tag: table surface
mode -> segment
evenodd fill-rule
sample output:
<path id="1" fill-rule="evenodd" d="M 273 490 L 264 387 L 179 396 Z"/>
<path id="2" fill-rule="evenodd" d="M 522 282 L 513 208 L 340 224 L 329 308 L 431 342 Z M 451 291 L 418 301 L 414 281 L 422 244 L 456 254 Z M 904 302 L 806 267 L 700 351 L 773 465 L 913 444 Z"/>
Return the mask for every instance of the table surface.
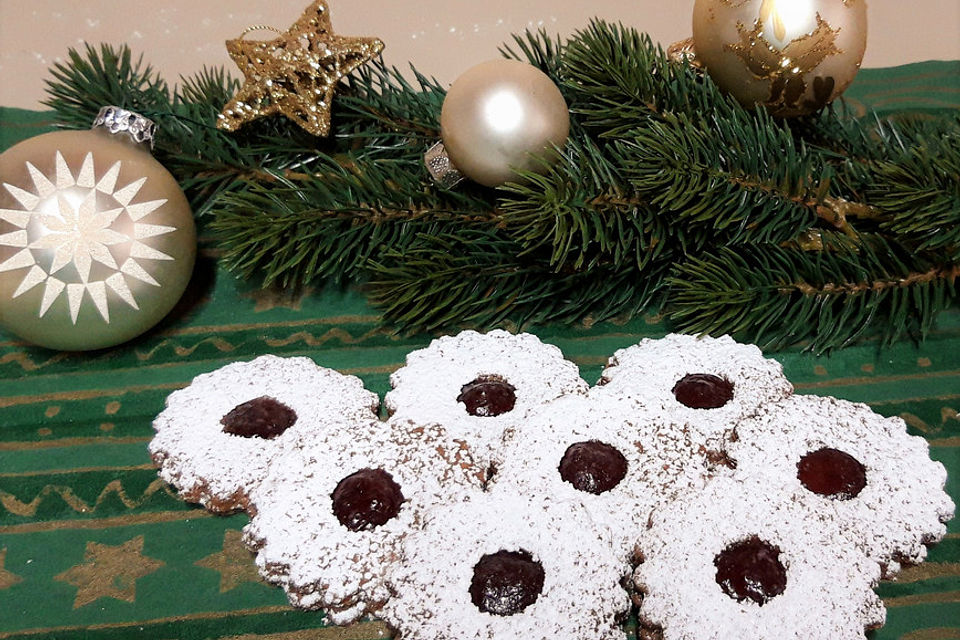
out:
<path id="1" fill-rule="evenodd" d="M 309 356 L 322 365 L 360 376 L 372 391 L 386 393 L 389 374 L 401 365 L 407 352 L 426 345 L 432 336 L 398 337 L 379 324 L 379 317 L 357 292 L 313 291 L 294 299 L 261 292 L 217 268 L 215 248 L 205 240 L 193 281 L 181 306 L 155 330 L 127 345 L 94 354 L 67 354 L 33 348 L 0 334 L 0 638 L 112 639 L 116 638 L 373 639 L 389 632 L 374 620 L 345 628 L 324 628 L 321 614 L 290 609 L 281 590 L 259 581 L 251 556 L 238 541 L 246 516 L 217 517 L 182 501 L 157 476 L 147 454 L 152 418 L 162 409 L 165 397 L 200 373 L 265 353 Z M 935 330 L 923 345 L 904 343 L 883 350 L 870 341 L 821 358 L 797 349 L 768 354 L 780 361 L 798 391 L 865 401 L 881 414 L 903 416 L 913 433 L 929 439 L 931 455 L 949 468 L 948 492 L 960 503 L 960 309 L 943 313 Z M 960 520 L 953 520 L 946 539 L 931 549 L 928 562 L 905 570 L 897 582 L 882 583 L 878 589 L 888 608 L 888 624 L 870 637 L 881 639 L 939 640 L 960 637 Z M 906 109 L 925 111 L 960 108 L 960 61 L 864 71 L 846 98 L 863 110 L 868 104 L 882 112 Z M 594 382 L 609 354 L 646 336 L 660 337 L 668 330 L 655 316 L 620 323 L 532 329 L 544 341 L 558 345 L 580 368 L 584 379 Z M 49 114 L 0 109 L 0 148 L 47 130 Z"/>

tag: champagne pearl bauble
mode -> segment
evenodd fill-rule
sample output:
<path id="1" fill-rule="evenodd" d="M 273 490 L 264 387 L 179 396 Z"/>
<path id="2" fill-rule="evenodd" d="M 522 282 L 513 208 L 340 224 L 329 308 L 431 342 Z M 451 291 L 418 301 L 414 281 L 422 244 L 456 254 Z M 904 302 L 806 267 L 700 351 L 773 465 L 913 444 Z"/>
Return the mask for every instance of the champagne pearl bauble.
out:
<path id="1" fill-rule="evenodd" d="M 762 103 L 776 116 L 791 116 L 809 114 L 823 107 L 841 94 L 850 84 L 859 70 L 866 46 L 867 27 L 866 0 L 696 0 L 693 21 L 693 36 L 696 55 L 716 84 L 747 107 Z"/>
<path id="2" fill-rule="evenodd" d="M 175 179 L 153 158 L 147 146 L 134 138 L 143 132 L 126 128 L 112 134 L 108 125 L 89 131 L 58 131 L 29 139 L 0 154 L 0 326 L 34 344 L 60 350 L 89 350 L 115 345 L 141 334 L 162 319 L 178 301 L 190 278 L 196 254 L 196 230 L 189 205 Z"/>
<path id="3" fill-rule="evenodd" d="M 518 169 L 538 171 L 557 157 L 553 147 L 563 147 L 569 132 L 569 112 L 565 100 L 552 80 L 536 67 L 519 61 L 502 59 L 482 63 L 469 69 L 453 83 L 444 101 L 441 116 L 441 133 L 444 146 L 454 164 L 466 176 L 483 185 L 496 186 L 517 178 L 514 171 Z"/>

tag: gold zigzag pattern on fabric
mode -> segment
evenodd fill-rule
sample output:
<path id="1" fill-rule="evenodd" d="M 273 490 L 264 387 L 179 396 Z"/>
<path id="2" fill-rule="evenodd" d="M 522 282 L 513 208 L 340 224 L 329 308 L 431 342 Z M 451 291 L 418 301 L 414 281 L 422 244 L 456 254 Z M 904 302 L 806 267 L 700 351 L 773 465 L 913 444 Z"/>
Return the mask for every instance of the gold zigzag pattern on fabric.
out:
<path id="1" fill-rule="evenodd" d="M 363 324 L 380 325 L 381 317 L 374 315 L 344 315 L 342 316 L 319 317 L 282 321 L 245 323 L 233 323 L 227 324 L 187 326 L 170 329 L 157 333 L 161 336 L 172 337 L 203 334 L 219 334 L 243 331 L 273 329 L 322 325 L 352 325 Z"/>
<path id="2" fill-rule="evenodd" d="M 12 363 L 17 364 L 26 372 L 31 372 L 61 361 L 67 358 L 68 354 L 65 352 L 59 352 L 46 360 L 41 362 L 34 361 L 32 357 L 25 352 L 20 351 L 4 354 L 0 359 L 0 365 L 3 365 Z"/>
<path id="3" fill-rule="evenodd" d="M 265 343 L 272 348 L 288 346 L 302 341 L 307 346 L 313 347 L 322 345 L 329 341 L 336 339 L 345 344 L 358 345 L 375 336 L 384 335 L 385 331 L 379 328 L 368 331 L 357 338 L 341 328 L 335 328 L 327 331 L 318 337 L 307 331 L 300 331 L 281 339 L 265 339 Z"/>
<path id="4" fill-rule="evenodd" d="M 264 339 L 265 344 L 271 347 L 286 346 L 302 340 L 307 346 L 320 346 L 331 340 L 338 339 L 345 344 L 358 345 L 373 337 L 387 334 L 383 328 L 374 328 L 357 337 L 340 328 L 333 328 L 318 337 L 306 331 L 299 331 L 286 338 L 274 339 Z M 238 346 L 219 336 L 210 336 L 190 346 L 184 346 L 168 338 L 144 352 L 135 352 L 138 362 L 149 362 L 166 349 L 170 349 L 177 357 L 184 358 L 192 355 L 196 350 L 205 345 L 210 345 L 222 353 L 228 353 L 236 350 Z M 65 360 L 69 354 L 61 352 L 46 360 L 38 361 L 25 351 L 14 351 L 0 357 L 0 365 L 9 364 L 17 364 L 24 372 L 33 372 Z M 257 328 L 252 326 L 245 328 Z"/>
<path id="5" fill-rule="evenodd" d="M 325 332 L 318 337 L 307 331 L 298 331 L 285 338 L 263 338 L 264 343 L 271 348 L 283 347 L 303 341 L 307 346 L 319 346 L 336 339 L 345 344 L 358 345 L 375 336 L 384 335 L 385 331 L 381 328 L 376 328 L 368 331 L 357 337 L 342 328 L 334 328 Z M 170 349 L 177 356 L 182 358 L 190 356 L 198 349 L 204 345 L 211 345 L 223 354 L 236 350 L 238 346 L 221 337 L 208 337 L 190 346 L 185 346 L 178 344 L 172 339 L 167 339 L 145 352 L 137 352 L 137 359 L 141 362 L 147 362 L 151 360 L 164 350 Z"/>
<path id="6" fill-rule="evenodd" d="M 222 353 L 226 353 L 234 351 L 237 347 L 233 344 L 222 338 L 218 337 L 209 337 L 203 339 L 191 346 L 187 347 L 175 344 L 172 340 L 165 340 L 152 348 L 146 352 L 137 352 L 137 359 L 141 362 L 146 362 L 151 360 L 158 353 L 164 349 L 171 348 L 174 354 L 182 358 L 192 355 L 197 349 L 206 344 L 211 345 Z"/>
<path id="7" fill-rule="evenodd" d="M 172 390 L 183 386 L 187 383 L 159 383 L 148 385 L 135 385 L 106 389 L 90 389 L 84 390 L 46 393 L 28 396 L 14 396 L 0 397 L 0 409 L 28 404 L 59 401 L 61 402 L 90 400 L 96 398 L 121 396 L 128 393 L 136 393 L 159 390 Z M 0 443 L 1 451 L 4 443 Z"/>
<path id="8" fill-rule="evenodd" d="M 99 530 L 140 525 L 146 525 L 204 518 L 217 517 L 212 513 L 198 507 L 182 511 L 164 511 L 141 513 L 134 513 L 112 517 L 38 521 L 16 525 L 0 526 L 0 535 L 28 534 L 37 532 L 75 530 Z"/>
<path id="9" fill-rule="evenodd" d="M 165 483 L 158 478 L 150 483 L 141 496 L 135 499 L 130 497 L 125 490 L 120 479 L 113 480 L 104 487 L 93 504 L 88 503 L 74 493 L 72 488 L 59 485 L 47 485 L 30 502 L 24 502 L 11 494 L 0 490 L 0 503 L 6 510 L 15 515 L 23 517 L 31 517 L 35 516 L 40 506 L 47 500 L 56 496 L 77 513 L 94 513 L 107 498 L 113 495 L 117 496 L 127 509 L 134 509 L 142 505 L 154 495 L 161 492 L 176 498 L 176 493 Z"/>

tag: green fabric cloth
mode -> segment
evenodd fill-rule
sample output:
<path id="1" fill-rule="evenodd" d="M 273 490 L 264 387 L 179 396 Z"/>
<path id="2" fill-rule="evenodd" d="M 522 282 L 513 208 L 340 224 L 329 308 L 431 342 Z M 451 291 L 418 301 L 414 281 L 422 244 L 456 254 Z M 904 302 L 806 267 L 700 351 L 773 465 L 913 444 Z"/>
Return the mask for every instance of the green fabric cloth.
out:
<path id="1" fill-rule="evenodd" d="M 429 343 L 430 335 L 401 339 L 379 325 L 378 316 L 358 293 L 316 292 L 298 299 L 280 299 L 258 292 L 217 268 L 215 249 L 205 241 L 194 279 L 182 304 L 162 325 L 131 344 L 92 354 L 65 354 L 33 348 L 0 333 L 0 638 L 99 640 L 128 638 L 361 639 L 384 637 L 385 627 L 376 621 L 325 630 L 321 614 L 290 609 L 281 590 L 258 581 L 250 553 L 241 548 L 238 535 L 246 516 L 217 517 L 182 501 L 158 478 L 146 452 L 153 418 L 162 408 L 166 395 L 200 373 L 265 353 L 310 356 L 322 365 L 360 376 L 372 391 L 386 393 L 389 373 L 401 366 L 406 353 Z M 824 358 L 793 350 L 773 354 L 799 391 L 868 402 L 880 414 L 903 416 L 913 432 L 929 439 L 931 455 L 949 468 L 948 492 L 960 503 L 960 310 L 943 313 L 933 334 L 920 346 L 904 343 L 882 351 L 873 342 L 854 346 Z M 933 640 L 960 637 L 960 520 L 953 520 L 946 539 L 930 550 L 929 561 L 878 587 L 888 607 L 888 625 L 871 636 L 877 639 Z M 864 70 L 845 98 L 860 109 L 933 111 L 960 108 L 960 62 L 931 62 L 888 69 Z M 655 316 L 618 324 L 533 329 L 545 341 L 558 345 L 592 383 L 609 354 L 646 336 L 662 336 L 666 329 Z M 0 149 L 47 130 L 50 114 L 0 108 Z"/>

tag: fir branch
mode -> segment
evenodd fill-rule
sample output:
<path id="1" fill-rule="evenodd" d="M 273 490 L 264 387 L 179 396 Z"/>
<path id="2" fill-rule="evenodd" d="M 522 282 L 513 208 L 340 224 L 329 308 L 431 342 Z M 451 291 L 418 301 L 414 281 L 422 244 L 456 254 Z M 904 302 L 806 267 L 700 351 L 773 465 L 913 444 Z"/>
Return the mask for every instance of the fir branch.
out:
<path id="1" fill-rule="evenodd" d="M 666 266 L 661 264 L 640 274 L 633 268 L 615 269 L 598 268 L 590 271 L 555 274 L 543 260 L 518 258 L 519 246 L 488 229 L 457 229 L 449 233 L 423 234 L 403 251 L 387 251 L 372 267 L 374 274 L 368 289 L 374 302 L 383 312 L 386 320 L 409 331 L 434 331 L 462 325 L 491 327 L 507 325 L 522 328 L 532 324 L 582 321 L 595 322 L 622 315 L 633 316 L 659 298 Z"/>
<path id="2" fill-rule="evenodd" d="M 506 185 L 499 205 L 510 233 L 522 245 L 524 254 L 550 247 L 550 263 L 557 270 L 568 268 L 582 270 L 605 264 L 618 268 L 631 264 L 643 270 L 650 262 L 661 258 L 669 244 L 667 240 L 671 233 L 668 223 L 651 209 L 648 203 L 636 196 L 618 173 L 617 167 L 610 164 L 603 150 L 588 138 L 574 139 L 568 143 L 561 161 L 540 175 L 527 173 L 525 182 Z"/>
<path id="3" fill-rule="evenodd" d="M 226 266 L 244 276 L 290 288 L 323 281 L 365 283 L 389 320 L 406 331 L 456 326 L 564 322 L 636 313 L 669 293 L 673 318 L 689 330 L 742 331 L 776 345 L 809 338 L 816 348 L 835 348 L 883 321 L 886 339 L 926 331 L 938 311 L 955 301 L 960 245 L 960 195 L 958 191 L 960 116 L 913 118 L 856 117 L 840 103 L 808 118 L 784 121 L 741 107 L 686 64 L 673 64 L 644 34 L 596 20 L 566 41 L 530 32 L 501 49 L 505 56 L 529 60 L 556 80 L 571 107 L 571 137 L 557 166 L 495 191 L 467 183 L 451 191 L 429 183 L 420 157 L 438 136 L 444 87 L 413 70 L 412 80 L 379 62 L 362 67 L 339 87 L 333 115 L 335 136 L 319 140 L 282 117 L 261 118 L 230 134 L 215 128 L 219 111 L 240 84 L 222 69 L 206 69 L 172 89 L 126 48 L 86 47 L 53 70 L 50 102 L 63 126 L 86 128 L 101 105 L 111 103 L 137 110 L 161 124 L 155 154 L 180 180 L 199 216 L 208 214 Z"/>
<path id="4" fill-rule="evenodd" d="M 506 43 L 499 48 L 500 54 L 507 58 L 526 62 L 538 68 L 550 77 L 562 87 L 562 82 L 565 71 L 563 60 L 565 45 L 558 37 L 550 37 L 542 28 L 536 32 L 527 31 L 523 34 L 513 34 L 514 47 Z"/>
<path id="5" fill-rule="evenodd" d="M 631 140 L 620 140 L 612 146 L 611 152 L 636 195 L 647 200 L 665 216 L 689 224 L 688 233 L 700 229 L 700 237 L 711 242 L 719 231 L 725 242 L 783 242 L 811 226 L 829 182 L 830 171 L 795 146 L 791 137 L 775 128 L 751 125 L 748 121 L 705 122 L 682 115 L 667 114 L 659 121 L 651 121 L 646 129 L 636 129 Z M 768 152 L 779 157 L 764 156 Z"/>
<path id="6" fill-rule="evenodd" d="M 142 56 L 134 60 L 130 49 L 126 47 L 115 48 L 107 44 L 102 44 L 99 49 L 87 44 L 83 53 L 72 48 L 68 50 L 67 61 L 54 64 L 50 71 L 53 78 L 46 81 L 48 98 L 42 103 L 55 111 L 58 122 L 66 128 L 89 129 L 101 107 L 111 105 L 117 106 L 141 113 L 151 112 L 169 103 L 170 93 L 168 87 L 151 66 L 143 63 Z"/>
<path id="7" fill-rule="evenodd" d="M 900 156 L 894 159 L 876 162 L 872 170 L 872 180 L 865 190 L 866 199 L 887 214 L 888 218 L 879 225 L 886 232 L 914 239 L 921 250 L 944 249 L 955 251 L 960 247 L 960 129 L 939 138 L 929 138 L 909 148 Z"/>
<path id="8" fill-rule="evenodd" d="M 260 279 L 264 285 L 299 288 L 309 283 L 327 279 L 337 282 L 365 280 L 367 263 L 386 248 L 401 250 L 420 232 L 438 232 L 442 229 L 480 225 L 495 229 L 502 221 L 495 210 L 479 208 L 467 194 L 449 193 L 439 203 L 430 189 L 423 189 L 419 181 L 410 182 L 411 165 L 403 162 L 380 162 L 348 157 L 336 158 L 324 157 L 322 173 L 296 182 L 276 173 L 270 181 L 251 182 L 243 190 L 224 193 L 219 198 L 210 227 L 223 251 L 224 264 L 246 277 Z"/>
<path id="9" fill-rule="evenodd" d="M 427 140 L 433 141 L 439 137 L 439 114 L 446 91 L 436 80 L 428 78 L 412 68 L 416 89 L 397 68 L 385 66 L 381 60 L 376 60 L 361 68 L 348 78 L 345 90 L 337 101 L 339 116 L 350 123 L 338 121 L 337 137 L 401 139 L 401 141 L 416 140 L 418 145 Z"/>
<path id="10" fill-rule="evenodd" d="M 712 254 L 690 259 L 678 265 L 669 280 L 672 287 L 670 318 L 685 330 L 700 333 L 733 333 L 772 348 L 809 339 L 808 348 L 823 351 L 845 346 L 867 331 L 878 331 L 886 345 L 909 333 L 922 338 L 929 331 L 938 313 L 955 302 L 959 293 L 960 261 L 940 259 L 934 255 L 915 252 L 913 247 L 891 244 L 879 236 L 869 236 L 856 243 L 833 238 L 824 251 L 807 252 L 771 245 L 759 245 L 722 248 Z"/>

